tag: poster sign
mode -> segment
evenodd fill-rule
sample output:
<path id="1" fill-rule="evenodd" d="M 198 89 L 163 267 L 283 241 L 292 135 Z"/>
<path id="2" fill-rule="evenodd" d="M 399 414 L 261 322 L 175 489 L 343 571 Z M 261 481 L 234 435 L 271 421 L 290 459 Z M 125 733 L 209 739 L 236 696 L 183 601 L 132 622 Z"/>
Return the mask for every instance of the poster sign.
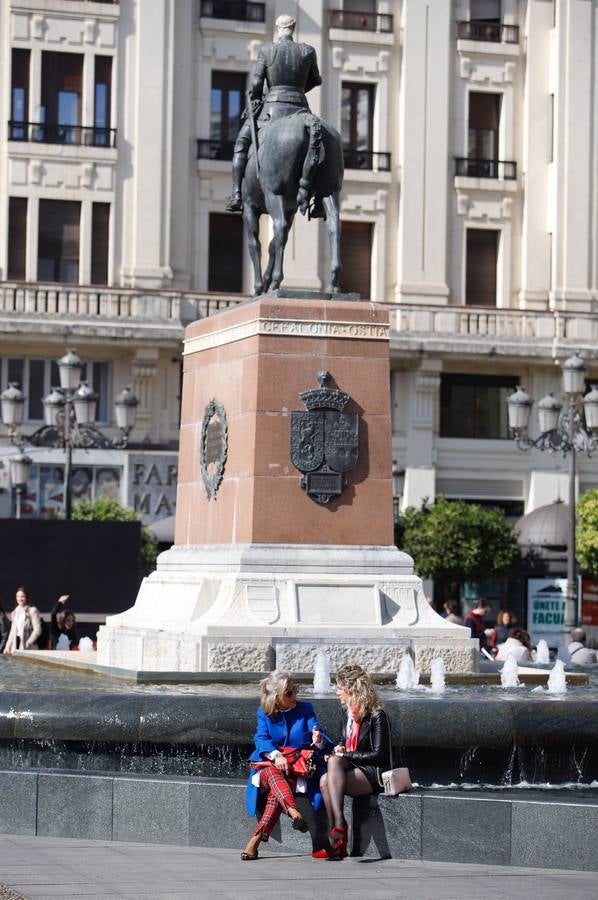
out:
<path id="1" fill-rule="evenodd" d="M 581 596 L 582 600 L 581 607 L 581 621 L 583 626 L 598 626 L 598 580 L 583 577 L 582 581 Z"/>
<path id="2" fill-rule="evenodd" d="M 533 578 L 528 580 L 528 630 L 533 644 L 537 644 L 538 640 L 545 639 L 550 646 L 555 646 L 560 643 L 560 636 L 564 627 L 566 598 L 566 578 Z"/>

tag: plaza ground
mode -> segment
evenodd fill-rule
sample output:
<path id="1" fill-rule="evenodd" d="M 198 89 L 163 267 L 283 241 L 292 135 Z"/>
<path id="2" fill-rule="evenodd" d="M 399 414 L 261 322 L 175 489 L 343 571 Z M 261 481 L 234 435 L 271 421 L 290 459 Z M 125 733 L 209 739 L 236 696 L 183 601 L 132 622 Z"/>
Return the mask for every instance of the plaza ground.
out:
<path id="1" fill-rule="evenodd" d="M 409 900 L 486 900 L 493 898 L 524 900 L 594 900 L 598 895 L 598 873 L 589 872 L 375 859 L 348 859 L 339 863 L 314 861 L 309 857 L 265 851 L 259 861 L 242 863 L 237 851 L 146 844 L 3 835 L 1 839 L 0 870 L 0 900 L 22 897 L 40 900 L 47 898 L 137 898 L 192 900 L 281 900 L 324 900 L 328 897 L 346 900 L 387 900 L 394 897 Z"/>

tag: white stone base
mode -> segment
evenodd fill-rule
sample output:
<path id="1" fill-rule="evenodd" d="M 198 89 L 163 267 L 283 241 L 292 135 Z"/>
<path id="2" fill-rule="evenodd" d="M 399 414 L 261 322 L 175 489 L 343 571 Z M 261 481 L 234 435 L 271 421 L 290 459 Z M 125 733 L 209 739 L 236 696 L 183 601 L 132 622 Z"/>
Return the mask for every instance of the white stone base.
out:
<path id="1" fill-rule="evenodd" d="M 98 634 L 98 664 L 147 671 L 268 671 L 275 667 L 305 672 L 313 671 L 316 652 L 321 649 L 330 652 L 333 670 L 346 661 L 359 662 L 373 672 L 396 672 L 404 653 L 411 653 L 419 671 L 428 672 L 432 657 L 443 656 L 448 673 L 478 671 L 478 642 L 471 639 L 469 629 L 447 623 L 427 604 L 420 579 L 413 574 L 412 558 L 392 547 L 299 545 L 259 545 L 175 546 L 159 556 L 157 570 L 142 583 L 135 605 L 120 615 L 108 617 Z"/>

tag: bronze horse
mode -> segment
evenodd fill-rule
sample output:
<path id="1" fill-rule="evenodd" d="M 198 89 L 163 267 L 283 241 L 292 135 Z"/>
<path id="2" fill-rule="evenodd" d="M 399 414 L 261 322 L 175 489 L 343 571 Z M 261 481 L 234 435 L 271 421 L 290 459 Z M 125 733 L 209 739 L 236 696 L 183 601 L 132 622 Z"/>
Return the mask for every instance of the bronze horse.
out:
<path id="1" fill-rule="evenodd" d="M 340 292 L 340 196 L 344 170 L 341 137 L 335 129 L 309 112 L 302 111 L 279 119 L 259 129 L 258 166 L 252 145 L 243 183 L 243 215 L 250 255 L 254 270 L 254 294 L 257 295 L 280 288 L 283 278 L 283 258 L 289 232 L 298 209 L 305 214 L 311 202 L 323 211 L 329 238 L 331 254 L 330 281 L 325 291 L 332 293 Z M 259 220 L 263 214 L 269 215 L 273 224 L 273 237 L 269 245 L 269 258 L 266 270 L 262 274 Z"/>

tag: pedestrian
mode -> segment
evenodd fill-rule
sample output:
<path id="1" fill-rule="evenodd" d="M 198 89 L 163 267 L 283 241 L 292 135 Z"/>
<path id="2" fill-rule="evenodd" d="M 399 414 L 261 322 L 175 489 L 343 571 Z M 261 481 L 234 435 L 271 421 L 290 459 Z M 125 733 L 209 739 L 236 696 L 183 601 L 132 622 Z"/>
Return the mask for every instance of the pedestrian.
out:
<path id="1" fill-rule="evenodd" d="M 305 833 L 309 827 L 297 808 L 295 796 L 296 791 L 306 792 L 316 811 L 323 801 L 319 789 L 319 779 L 324 767 L 323 751 L 331 752 L 333 744 L 323 733 L 311 704 L 297 699 L 297 687 L 290 672 L 275 670 L 260 683 L 261 695 L 257 716 L 257 729 L 254 737 L 255 749 L 250 758 L 251 770 L 246 792 L 246 807 L 250 815 L 255 815 L 260 791 L 265 795 L 265 807 L 257 825 L 240 858 L 245 861 L 257 859 L 259 842 L 267 842 L 271 832 L 283 811 L 292 819 L 292 828 Z"/>
<path id="2" fill-rule="evenodd" d="M 455 599 L 449 599 L 443 605 L 443 616 L 447 622 L 458 625 L 463 625 L 463 618 L 461 614 L 461 607 L 459 601 Z"/>
<path id="3" fill-rule="evenodd" d="M 53 650 L 57 649 L 58 643 L 61 635 L 65 635 L 69 643 L 69 649 L 72 649 L 78 645 L 79 640 L 77 630 L 75 613 L 65 607 L 70 598 L 70 595 L 64 594 L 59 597 L 51 612 L 51 623 L 50 628 L 51 646 Z"/>
<path id="4" fill-rule="evenodd" d="M 463 625 L 470 628 L 471 637 L 479 639 L 481 648 L 485 647 L 487 642 L 486 630 L 484 621 L 490 610 L 490 605 L 485 597 L 479 597 L 475 607 L 465 616 Z"/>
<path id="5" fill-rule="evenodd" d="M 513 656 L 518 662 L 526 662 L 532 660 L 532 649 L 531 639 L 529 633 L 523 629 L 518 628 L 514 628 L 505 642 L 498 645 L 496 658 L 499 662 L 506 660 L 508 656 Z"/>
<path id="6" fill-rule="evenodd" d="M 598 653 L 594 650 L 590 649 L 585 646 L 587 638 L 584 628 L 575 628 L 570 632 L 571 641 L 568 645 L 568 649 L 572 664 L 579 665 L 593 664 L 598 662 Z"/>
<path id="7" fill-rule="evenodd" d="M 0 653 L 3 652 L 7 642 L 10 631 L 11 623 L 10 619 L 6 613 L 1 603 L 0 604 Z"/>
<path id="8" fill-rule="evenodd" d="M 343 859 L 347 854 L 348 826 L 343 813 L 345 796 L 359 797 L 382 793 L 383 789 L 381 772 L 390 768 L 391 750 L 391 735 L 389 718 L 381 704 L 369 673 L 358 665 L 346 664 L 339 669 L 337 675 L 337 695 L 346 712 L 345 725 L 341 739 L 327 759 L 327 772 L 319 781 L 328 817 L 329 833 L 329 847 L 312 852 L 312 857 L 322 859 Z"/>
<path id="9" fill-rule="evenodd" d="M 27 650 L 38 650 L 38 641 L 42 632 L 42 624 L 40 614 L 36 607 L 30 605 L 30 596 L 24 587 L 19 587 L 16 592 L 16 605 L 12 615 L 11 626 L 5 648 L 3 652 L 10 655 L 15 649 Z"/>
<path id="10" fill-rule="evenodd" d="M 501 609 L 498 614 L 494 630 L 496 635 L 495 644 L 500 644 L 506 642 L 506 641 L 517 622 L 516 616 L 509 609 Z"/>

